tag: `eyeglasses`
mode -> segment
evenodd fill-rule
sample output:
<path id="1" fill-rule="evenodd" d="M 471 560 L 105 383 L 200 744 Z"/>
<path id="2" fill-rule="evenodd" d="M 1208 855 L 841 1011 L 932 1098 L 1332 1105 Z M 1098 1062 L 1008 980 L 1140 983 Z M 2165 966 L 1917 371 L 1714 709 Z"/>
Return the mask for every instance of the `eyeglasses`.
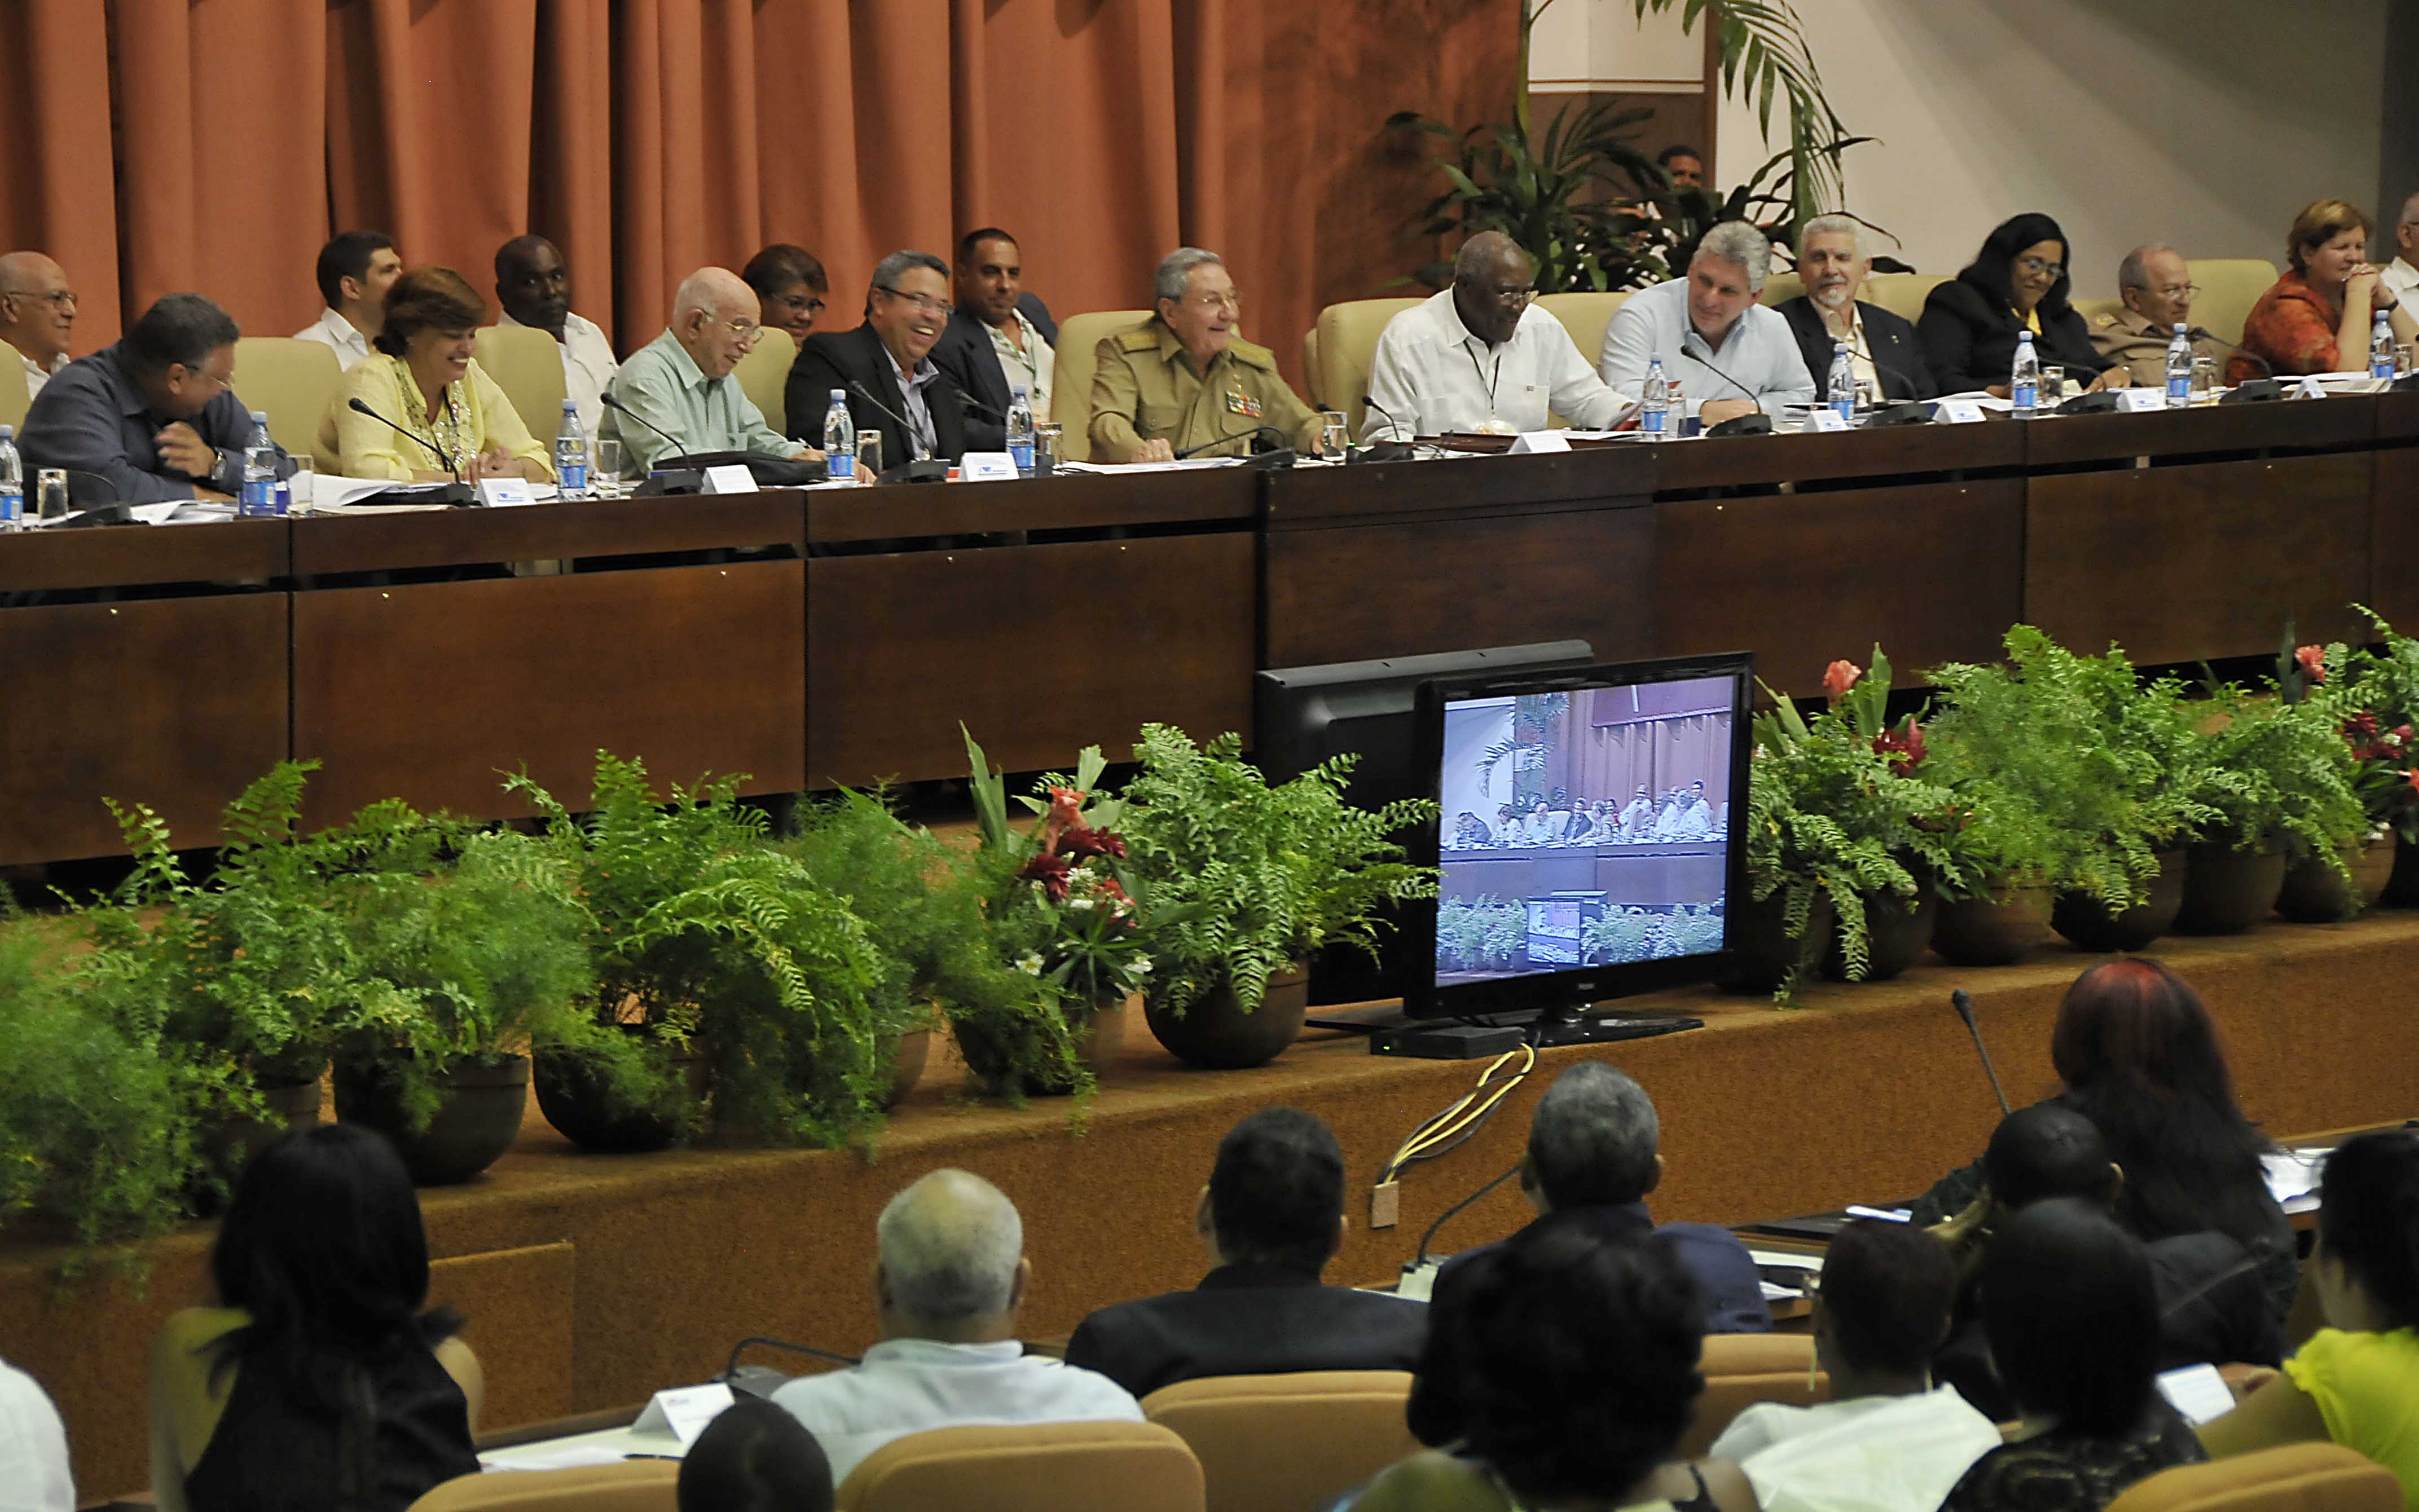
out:
<path id="1" fill-rule="evenodd" d="M 811 315 L 820 313 L 826 306 L 826 300 L 811 296 L 785 295 L 778 298 L 780 302 L 789 309 Z"/>
<path id="2" fill-rule="evenodd" d="M 1516 287 L 1475 285 L 1476 292 L 1502 305 L 1523 308 L 1535 298 L 1536 290 L 1533 284 Z"/>
<path id="3" fill-rule="evenodd" d="M 1243 298 L 1240 291 L 1232 290 L 1224 292 L 1206 292 L 1186 301 L 1205 311 L 1223 307 L 1240 313 Z"/>
<path id="4" fill-rule="evenodd" d="M 2154 288 L 2149 291 L 2163 298 L 2196 298 L 2202 291 L 2199 285 L 2189 283 L 2180 285 L 2166 285 Z"/>
<path id="5" fill-rule="evenodd" d="M 889 286 L 877 286 L 883 292 L 911 304 L 919 312 L 947 319 L 954 313 L 954 305 L 948 301 L 912 293 Z"/>
<path id="6" fill-rule="evenodd" d="M 759 323 L 744 319 L 726 319 L 721 322 L 743 345 L 751 344 L 762 335 L 763 328 Z"/>
<path id="7" fill-rule="evenodd" d="M 47 292 L 11 294 L 6 298 L 43 302 L 60 308 L 76 306 L 80 298 L 74 291 L 59 290 Z"/>
<path id="8" fill-rule="evenodd" d="M 2037 276 L 2046 275 L 2054 281 L 2064 276 L 2067 271 L 2062 264 L 2051 263 L 2034 257 L 2026 256 L 2018 258 L 2015 266 L 2028 275 Z"/>

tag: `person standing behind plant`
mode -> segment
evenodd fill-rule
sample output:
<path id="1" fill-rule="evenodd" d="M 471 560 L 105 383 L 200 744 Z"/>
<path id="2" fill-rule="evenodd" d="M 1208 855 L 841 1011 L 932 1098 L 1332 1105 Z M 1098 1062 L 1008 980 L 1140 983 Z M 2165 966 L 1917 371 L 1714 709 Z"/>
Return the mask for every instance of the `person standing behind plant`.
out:
<path id="1" fill-rule="evenodd" d="M 399 1158 L 379 1136 L 340 1123 L 294 1131 L 270 1146 L 246 1166 L 212 1248 L 211 1270 L 218 1306 L 185 1309 L 167 1320 L 152 1349 L 149 1387 L 152 1493 L 164 1512 L 399 1512 L 438 1483 L 479 1471 L 471 1436 L 484 1397 L 478 1359 L 457 1337 L 462 1320 L 445 1309 L 424 1311 L 429 1284 L 426 1242 L 416 1197 Z"/>

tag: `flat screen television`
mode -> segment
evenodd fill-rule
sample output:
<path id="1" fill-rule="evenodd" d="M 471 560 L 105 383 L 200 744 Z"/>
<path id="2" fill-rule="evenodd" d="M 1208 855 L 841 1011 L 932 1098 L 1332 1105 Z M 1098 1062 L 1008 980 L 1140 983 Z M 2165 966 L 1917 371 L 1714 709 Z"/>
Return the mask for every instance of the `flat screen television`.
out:
<path id="1" fill-rule="evenodd" d="M 1751 658 L 1746 653 L 1601 665 L 1586 669 L 1428 681 L 1419 694 L 1416 752 L 1441 816 L 1414 837 L 1413 854 L 1443 874 L 1437 903 L 1405 911 L 1406 958 L 1429 964 L 1404 995 L 1413 1018 L 1468 1018 L 1534 1012 L 1544 1044 L 1589 1039 L 1583 1011 L 1603 1000 L 1717 979 L 1729 966 L 1733 902 L 1746 896 L 1744 821 L 1750 742 Z"/>

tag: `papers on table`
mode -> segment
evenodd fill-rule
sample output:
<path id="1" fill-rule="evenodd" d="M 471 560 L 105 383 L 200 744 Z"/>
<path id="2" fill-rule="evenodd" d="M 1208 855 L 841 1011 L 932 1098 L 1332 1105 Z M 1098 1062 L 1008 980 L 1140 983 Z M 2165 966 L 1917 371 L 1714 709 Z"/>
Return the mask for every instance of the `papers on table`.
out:
<path id="1" fill-rule="evenodd" d="M 1823 1255 L 1812 1253 L 1749 1248 L 1750 1260 L 1760 1268 L 1780 1268 L 1819 1272 L 1823 1263 Z"/>
<path id="2" fill-rule="evenodd" d="M 1080 461 L 1061 461 L 1056 466 L 1058 471 L 1079 473 L 1129 474 L 1190 470 L 1239 466 L 1249 460 L 1241 457 L 1196 457 L 1168 462 L 1116 465 L 1104 465 Z"/>
<path id="3" fill-rule="evenodd" d="M 2280 1205 L 2316 1194 L 2326 1152 L 2322 1150 L 2288 1150 L 2267 1154 L 2261 1159 L 2269 1189 Z"/>
<path id="4" fill-rule="evenodd" d="M 2234 1396 L 2215 1366 L 2203 1363 L 2164 1372 L 2156 1378 L 2157 1386 L 2169 1404 L 2196 1428 L 2231 1411 L 2235 1404 Z"/>

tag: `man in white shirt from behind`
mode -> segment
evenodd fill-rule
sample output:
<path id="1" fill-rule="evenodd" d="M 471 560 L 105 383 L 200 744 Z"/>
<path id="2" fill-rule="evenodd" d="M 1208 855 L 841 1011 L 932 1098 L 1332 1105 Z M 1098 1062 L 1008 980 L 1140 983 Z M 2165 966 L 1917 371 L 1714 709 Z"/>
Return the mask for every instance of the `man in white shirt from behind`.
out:
<path id="1" fill-rule="evenodd" d="M 1032 1267 L 1023 1254 L 1021 1218 L 1011 1202 L 990 1183 L 963 1170 L 944 1168 L 926 1176 L 895 1197 L 878 1219 L 877 1285 L 883 1337 L 855 1367 L 798 1380 L 772 1397 L 813 1432 L 829 1460 L 836 1487 L 865 1459 L 894 1439 L 938 1428 L 1143 1419 L 1136 1398 L 1103 1375 L 1025 1352 L 1016 1338 L 1018 1315 L 1030 1285 Z"/>
<path id="2" fill-rule="evenodd" d="M 1912 1225 L 1860 1218 L 1843 1228 L 1827 1249 L 1811 1319 L 1817 1362 L 1829 1374 L 1830 1400 L 1810 1408 L 1765 1402 L 1746 1408 L 1710 1448 L 1710 1457 L 1738 1463 L 1765 1512 L 1934 1512 L 1972 1462 L 2001 1442 L 1996 1427 L 1949 1386 L 1932 1384 L 1930 1358 L 1948 1335 L 1959 1279 L 1947 1245 Z"/>
<path id="3" fill-rule="evenodd" d="M 0 1512 L 72 1512 L 76 1504 L 63 1425 L 57 1411 L 41 1386 L 24 1372 L 0 1361 Z"/>
<path id="4" fill-rule="evenodd" d="M 1369 378 L 1370 407 L 1364 422 L 1364 441 L 1459 433 L 1515 434 L 1547 429 L 1549 407 L 1577 427 L 1604 430 L 1617 421 L 1625 407 L 1591 369 L 1560 321 L 1534 304 L 1533 267 L 1526 252 L 1502 233 L 1487 231 L 1468 237 L 1457 254 L 1452 286 L 1392 318 L 1376 347 Z"/>
<path id="5" fill-rule="evenodd" d="M 334 351 L 341 370 L 348 370 L 370 356 L 373 340 L 383 328 L 385 296 L 405 267 L 390 236 L 373 229 L 341 232 L 322 248 L 316 261 L 316 279 L 327 305 L 318 320 L 294 334 L 296 339 L 317 342 Z"/>
<path id="6" fill-rule="evenodd" d="M 2415 193 L 2404 202 L 2393 234 L 2398 255 L 2382 270 L 2380 281 L 2408 309 L 2419 313 L 2419 193 Z"/>
<path id="7" fill-rule="evenodd" d="M 1651 360 L 1660 357 L 1666 376 L 1683 384 L 1682 408 L 1708 427 L 1760 410 L 1780 420 L 1792 404 L 1812 405 L 1818 396 L 1804 356 L 1784 315 L 1757 304 L 1770 264 L 1770 243 L 1760 230 L 1745 221 L 1721 221 L 1706 232 L 1694 252 L 1685 277 L 1641 291 L 1625 301 L 1607 327 L 1597 369 L 1607 386 L 1626 403 L 1640 400 Z"/>

